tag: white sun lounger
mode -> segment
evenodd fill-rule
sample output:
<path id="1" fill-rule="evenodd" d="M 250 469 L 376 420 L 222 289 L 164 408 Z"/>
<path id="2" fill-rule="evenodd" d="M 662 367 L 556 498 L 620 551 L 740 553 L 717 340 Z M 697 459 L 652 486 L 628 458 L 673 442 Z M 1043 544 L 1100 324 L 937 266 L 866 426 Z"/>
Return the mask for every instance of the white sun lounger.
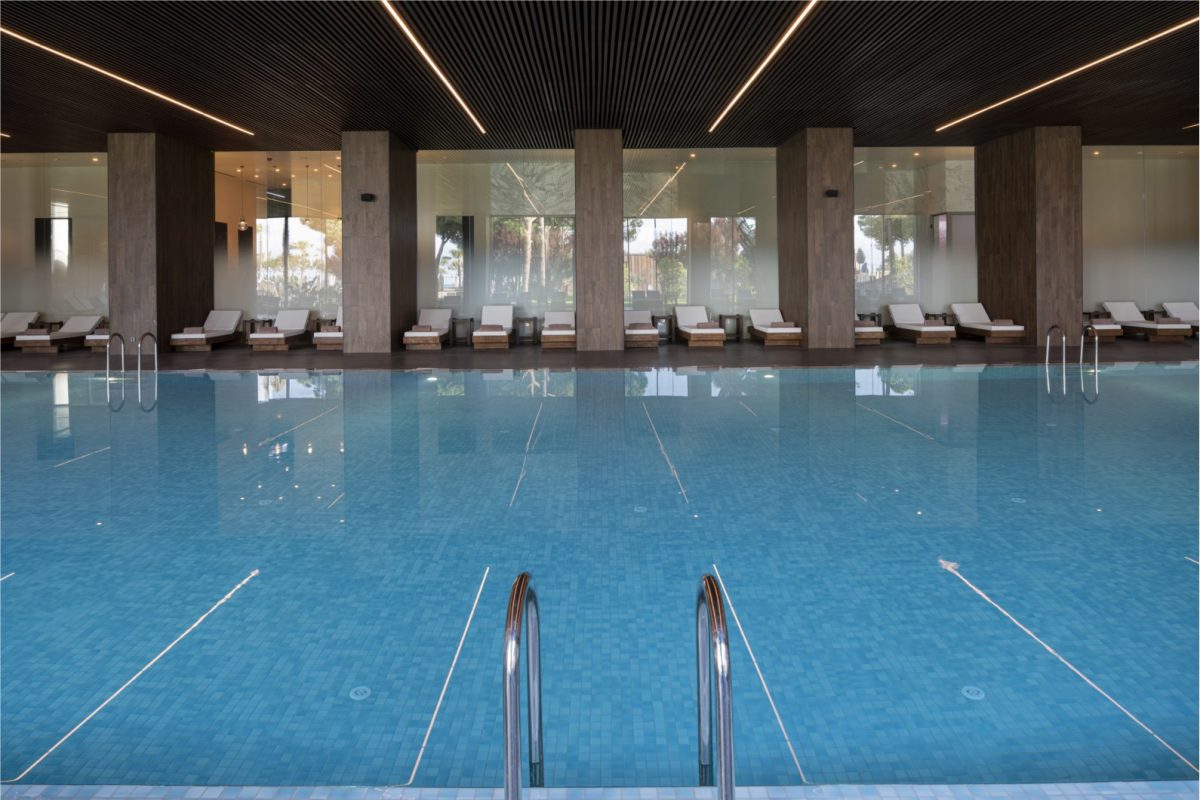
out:
<path id="1" fill-rule="evenodd" d="M 1180 319 L 1181 321 L 1190 325 L 1194 334 L 1200 329 L 1200 310 L 1195 302 L 1164 302 L 1162 305 L 1167 314 L 1172 317 Z"/>
<path id="2" fill-rule="evenodd" d="M 889 304 L 888 309 L 893 323 L 886 328 L 890 334 L 897 337 L 912 340 L 918 345 L 937 344 L 949 344 L 955 337 L 955 327 L 945 325 L 926 325 L 923 313 L 919 304 Z"/>
<path id="3" fill-rule="evenodd" d="M 1147 321 L 1133 302 L 1121 301 L 1123 302 L 1103 302 L 1103 307 L 1111 314 L 1114 321 L 1120 325 L 1125 335 L 1145 335 L 1149 341 L 1180 341 L 1191 333 L 1192 326 L 1188 323 L 1164 323 Z"/>
<path id="4" fill-rule="evenodd" d="M 698 326 L 709 321 L 705 306 L 676 306 L 674 311 L 676 322 L 676 332 L 687 341 L 689 347 L 723 347 L 726 336 L 724 329 L 719 327 L 711 328 L 702 328 Z"/>
<path id="5" fill-rule="evenodd" d="M 317 350 L 337 350 L 339 351 L 343 349 L 343 333 L 342 329 L 343 325 L 343 308 L 339 306 L 334 325 L 338 329 L 334 331 L 324 331 L 318 330 L 313 333 L 313 342 Z"/>
<path id="6" fill-rule="evenodd" d="M 173 334 L 170 339 L 170 344 L 174 349 L 184 351 L 210 351 L 214 344 L 235 340 L 240 334 L 242 312 L 237 310 L 213 310 L 208 314 L 201 332 L 184 332 Z"/>
<path id="7" fill-rule="evenodd" d="M 39 312 L 25 312 L 17 311 L 5 313 L 0 321 L 0 344 L 5 346 L 12 345 L 16 336 L 23 332 L 36 322 L 39 316 Z"/>
<path id="8" fill-rule="evenodd" d="M 568 311 L 546 311 L 541 334 L 541 345 L 543 349 L 550 348 L 572 349 L 576 347 L 575 313 Z M 551 327 L 565 324 L 566 328 Z"/>
<path id="9" fill-rule="evenodd" d="M 799 346 L 803 338 L 803 332 L 800 326 L 772 326 L 776 323 L 781 323 L 786 321 L 780 309 L 750 309 L 751 324 L 750 331 L 751 336 L 761 340 L 765 346 Z"/>
<path id="10" fill-rule="evenodd" d="M 276 318 L 274 326 L 277 330 L 273 332 L 254 332 L 249 335 L 248 340 L 254 351 L 287 351 L 291 345 L 299 342 L 304 338 L 307 331 L 310 311 L 306 309 L 281 310 Z"/>
<path id="11" fill-rule="evenodd" d="M 624 315 L 624 347 L 629 348 L 650 348 L 657 347 L 659 343 L 659 333 L 656 327 L 653 327 L 652 316 L 650 310 L 625 310 Z M 649 325 L 652 327 L 632 327 L 636 325 Z"/>
<path id="12" fill-rule="evenodd" d="M 52 333 L 35 335 L 18 333 L 15 337 L 15 345 L 25 352 L 55 353 L 62 347 L 69 345 L 83 345 L 86 336 L 98 326 L 101 320 L 99 314 L 90 316 L 75 316 L 68 319 L 60 329 Z"/>
<path id="13" fill-rule="evenodd" d="M 513 335 L 513 317 L 514 307 L 510 305 L 486 305 L 482 307 L 481 326 L 499 326 L 499 330 L 484 330 L 478 329 L 472 333 L 473 347 L 477 349 L 509 349 Z"/>
<path id="14" fill-rule="evenodd" d="M 417 326 L 423 327 L 428 326 L 430 331 L 417 331 L 411 330 L 404 332 L 403 341 L 405 348 L 411 350 L 441 350 L 444 343 L 448 341 L 452 314 L 452 309 L 438 308 L 424 308 L 419 311 Z"/>
<path id="15" fill-rule="evenodd" d="M 1015 324 L 996 325 L 981 303 L 951 303 L 951 309 L 957 318 L 957 332 L 963 335 L 980 337 L 987 343 L 1020 343 L 1024 336 L 1024 326 Z"/>

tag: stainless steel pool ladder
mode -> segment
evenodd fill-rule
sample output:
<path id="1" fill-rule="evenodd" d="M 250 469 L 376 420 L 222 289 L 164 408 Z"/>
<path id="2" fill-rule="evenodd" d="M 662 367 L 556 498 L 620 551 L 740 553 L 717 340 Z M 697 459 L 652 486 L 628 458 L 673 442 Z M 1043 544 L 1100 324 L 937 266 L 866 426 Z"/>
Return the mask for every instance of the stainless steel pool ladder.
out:
<path id="1" fill-rule="evenodd" d="M 540 647 L 540 623 L 537 596 L 531 584 L 532 578 L 528 572 L 522 572 L 515 580 L 510 592 L 505 625 L 503 662 L 504 756 L 504 800 L 519 800 L 521 788 L 521 738 L 519 721 L 520 703 L 520 651 L 522 625 L 526 628 L 527 705 L 530 749 L 529 770 L 531 787 L 541 787 L 544 783 L 542 733 Z"/>
<path id="2" fill-rule="evenodd" d="M 1067 340 L 1065 332 L 1059 324 L 1053 324 L 1047 330 L 1045 336 L 1045 363 L 1044 367 L 1046 388 L 1047 394 L 1053 396 L 1050 383 L 1050 369 L 1051 335 L 1057 328 L 1061 337 L 1061 348 L 1062 384 L 1061 391 L 1064 396 L 1067 392 L 1066 363 Z"/>
<path id="3" fill-rule="evenodd" d="M 110 409 L 115 411 L 123 407 L 125 398 L 124 390 L 125 362 L 125 339 L 120 333 L 114 332 L 107 338 L 105 351 L 106 359 L 105 387 L 106 393 L 106 401 L 109 405 Z M 119 405 L 114 409 L 111 403 L 111 346 L 114 339 L 120 340 L 120 360 L 119 364 L 120 372 L 121 397 Z"/>
<path id="4" fill-rule="evenodd" d="M 715 677 L 716 689 L 716 779 L 718 800 L 734 800 L 734 774 L 731 683 L 729 642 L 724 603 L 719 583 L 713 576 L 705 574 L 701 579 L 696 602 L 697 700 L 697 712 L 699 781 L 701 785 L 712 785 L 714 777 L 712 723 L 714 710 L 712 685 Z"/>
<path id="5" fill-rule="evenodd" d="M 1085 401 L 1093 404 L 1099 395 L 1099 357 L 1100 337 L 1098 332 L 1092 324 L 1086 323 L 1081 330 L 1079 350 L 1080 389 Z M 1088 397 L 1085 387 L 1083 372 L 1086 339 L 1089 331 L 1093 334 L 1094 346 L 1093 368 L 1094 384 L 1094 394 L 1092 398 Z"/>
<path id="6" fill-rule="evenodd" d="M 144 411 L 151 411 L 156 407 L 158 400 L 158 387 L 157 382 L 159 369 L 158 360 L 158 340 L 154 333 L 148 331 L 139 336 L 137 347 L 137 383 L 139 408 Z M 143 344 L 148 337 L 153 343 L 153 397 L 152 404 L 148 408 L 143 404 L 142 391 L 142 372 Z"/>

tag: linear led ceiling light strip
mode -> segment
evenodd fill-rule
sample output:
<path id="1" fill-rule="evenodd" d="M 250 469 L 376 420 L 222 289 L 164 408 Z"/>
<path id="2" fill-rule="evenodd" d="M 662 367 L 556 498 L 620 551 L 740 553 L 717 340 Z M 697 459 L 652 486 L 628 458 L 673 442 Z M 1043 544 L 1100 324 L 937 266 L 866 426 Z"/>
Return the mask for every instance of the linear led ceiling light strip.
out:
<path id="1" fill-rule="evenodd" d="M 177 106 L 249 136 L 254 136 L 253 132 L 156 90 L 94 64 L 51 47 L 4 27 L 0 27 L 0 32 L 20 41 L 100 74 L 162 100 Z"/>

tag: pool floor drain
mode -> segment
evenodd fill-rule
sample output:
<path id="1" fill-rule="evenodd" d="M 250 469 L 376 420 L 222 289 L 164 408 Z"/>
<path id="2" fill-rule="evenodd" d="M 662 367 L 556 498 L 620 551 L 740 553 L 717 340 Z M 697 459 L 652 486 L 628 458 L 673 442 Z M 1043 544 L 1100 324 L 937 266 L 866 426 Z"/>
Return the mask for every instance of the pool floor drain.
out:
<path id="1" fill-rule="evenodd" d="M 349 693 L 350 700 L 359 701 L 364 700 L 370 696 L 371 692 L 370 688 L 365 686 L 359 686 L 351 689 Z"/>
<path id="2" fill-rule="evenodd" d="M 981 688 L 974 686 L 966 686 L 961 689 L 962 695 L 969 700 L 976 701 L 984 699 L 985 693 Z"/>
<path id="3" fill-rule="evenodd" d="M 647 512 L 647 507 L 638 505 L 633 508 L 634 512 L 639 514 Z"/>

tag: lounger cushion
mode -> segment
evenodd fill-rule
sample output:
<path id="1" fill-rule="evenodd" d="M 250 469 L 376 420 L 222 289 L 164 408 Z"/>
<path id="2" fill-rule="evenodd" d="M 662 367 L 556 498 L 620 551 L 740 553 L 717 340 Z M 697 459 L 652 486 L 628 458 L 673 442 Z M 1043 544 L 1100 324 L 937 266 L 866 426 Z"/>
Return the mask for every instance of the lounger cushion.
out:
<path id="1" fill-rule="evenodd" d="M 40 335 L 17 335 L 14 339 L 18 342 L 55 341 L 67 339 L 83 338 L 98 327 L 102 317 L 98 316 L 77 316 L 69 318 L 59 330 L 52 333 Z"/>
<path id="2" fill-rule="evenodd" d="M 278 340 L 303 335 L 305 331 L 301 329 L 285 330 L 281 329 L 274 332 L 259 332 L 251 333 L 249 338 L 253 341 L 262 340 Z"/>
<path id="3" fill-rule="evenodd" d="M 482 307 L 481 321 L 481 325 L 499 325 L 507 329 L 511 329 L 513 321 L 513 315 L 514 307 L 511 305 L 486 305 Z"/>
<path id="4" fill-rule="evenodd" d="M 512 329 L 506 329 L 497 331 L 485 330 L 476 330 L 473 335 L 477 337 L 506 337 L 510 334 Z"/>
<path id="5" fill-rule="evenodd" d="M 888 308 L 894 325 L 898 327 L 908 325 L 923 326 L 925 321 L 924 314 L 919 304 L 889 304 Z"/>
<path id="6" fill-rule="evenodd" d="M 773 333 L 778 334 L 783 334 L 802 333 L 802 329 L 800 326 L 790 327 L 778 327 L 772 326 L 764 327 L 757 325 L 751 326 L 756 330 L 765 334 L 769 334 Z"/>
<path id="7" fill-rule="evenodd" d="M 438 308 L 420 308 L 417 324 L 429 326 L 434 332 L 449 332 L 452 309 Z"/>
<path id="8" fill-rule="evenodd" d="M 407 331 L 403 334 L 405 339 L 439 338 L 443 332 L 435 331 L 429 331 L 425 332 L 421 331 Z"/>
<path id="9" fill-rule="evenodd" d="M 648 325 L 652 325 L 652 316 L 650 310 L 626 310 L 624 313 L 624 325 L 627 330 L 635 324 L 643 323 Z"/>
<path id="10" fill-rule="evenodd" d="M 624 332 L 626 336 L 638 336 L 646 338 L 653 337 L 657 338 L 658 332 L 656 328 L 650 327 L 652 328 L 626 328 Z"/>
<path id="11" fill-rule="evenodd" d="M 896 324 L 895 327 L 901 329 L 927 333 L 934 333 L 955 332 L 954 326 L 940 325 L 927 325 L 923 323 L 903 324 Z"/>
<path id="12" fill-rule="evenodd" d="M 1164 309 L 1170 316 L 1179 318 L 1181 322 L 1185 322 L 1196 324 L 1200 319 L 1200 309 L 1198 309 L 1196 303 L 1190 302 L 1165 302 L 1162 304 Z M 7 317 L 4 322 L 7 323 Z"/>
<path id="13" fill-rule="evenodd" d="M 693 326 L 680 326 L 678 330 L 686 332 L 690 335 L 700 334 L 701 335 L 710 335 L 717 334 L 724 335 L 724 331 L 721 327 L 704 328 Z"/>
<path id="14" fill-rule="evenodd" d="M 970 329 L 994 332 L 1020 332 L 1024 331 L 1024 326 L 1018 325 L 1007 325 L 991 323 L 965 323 L 960 320 L 960 326 Z"/>
<path id="15" fill-rule="evenodd" d="M 11 336 L 23 332 L 36 322 L 39 316 L 39 312 L 9 312 L 4 315 L 2 322 L 0 320 L 0 334 L 7 336 Z"/>
<path id="16" fill-rule="evenodd" d="M 988 324 L 993 322 L 989 315 L 981 303 L 951 303 L 951 310 L 957 318 L 960 325 L 969 326 L 981 324 Z"/>
<path id="17" fill-rule="evenodd" d="M 883 326 L 855 326 L 855 333 L 880 333 L 884 331 Z"/>
<path id="18" fill-rule="evenodd" d="M 338 340 L 343 339 L 344 335 L 342 331 L 318 331 L 313 334 L 315 340 Z"/>
<path id="19" fill-rule="evenodd" d="M 675 311 L 676 323 L 680 329 L 685 329 L 693 327 L 702 322 L 708 322 L 708 315 L 704 306 L 676 306 Z"/>
<path id="20" fill-rule="evenodd" d="M 242 312 L 237 310 L 211 310 L 202 327 L 202 332 L 222 333 L 226 334 L 235 332 L 241 323 Z M 186 328 L 185 332 L 189 332 Z"/>
<path id="21" fill-rule="evenodd" d="M 1123 327 L 1150 330 L 1178 330 L 1189 329 L 1192 327 L 1190 323 L 1172 323 L 1154 322 L 1146 320 L 1139 321 L 1129 320 L 1130 321 L 1121 320 L 1119 324 Z"/>

